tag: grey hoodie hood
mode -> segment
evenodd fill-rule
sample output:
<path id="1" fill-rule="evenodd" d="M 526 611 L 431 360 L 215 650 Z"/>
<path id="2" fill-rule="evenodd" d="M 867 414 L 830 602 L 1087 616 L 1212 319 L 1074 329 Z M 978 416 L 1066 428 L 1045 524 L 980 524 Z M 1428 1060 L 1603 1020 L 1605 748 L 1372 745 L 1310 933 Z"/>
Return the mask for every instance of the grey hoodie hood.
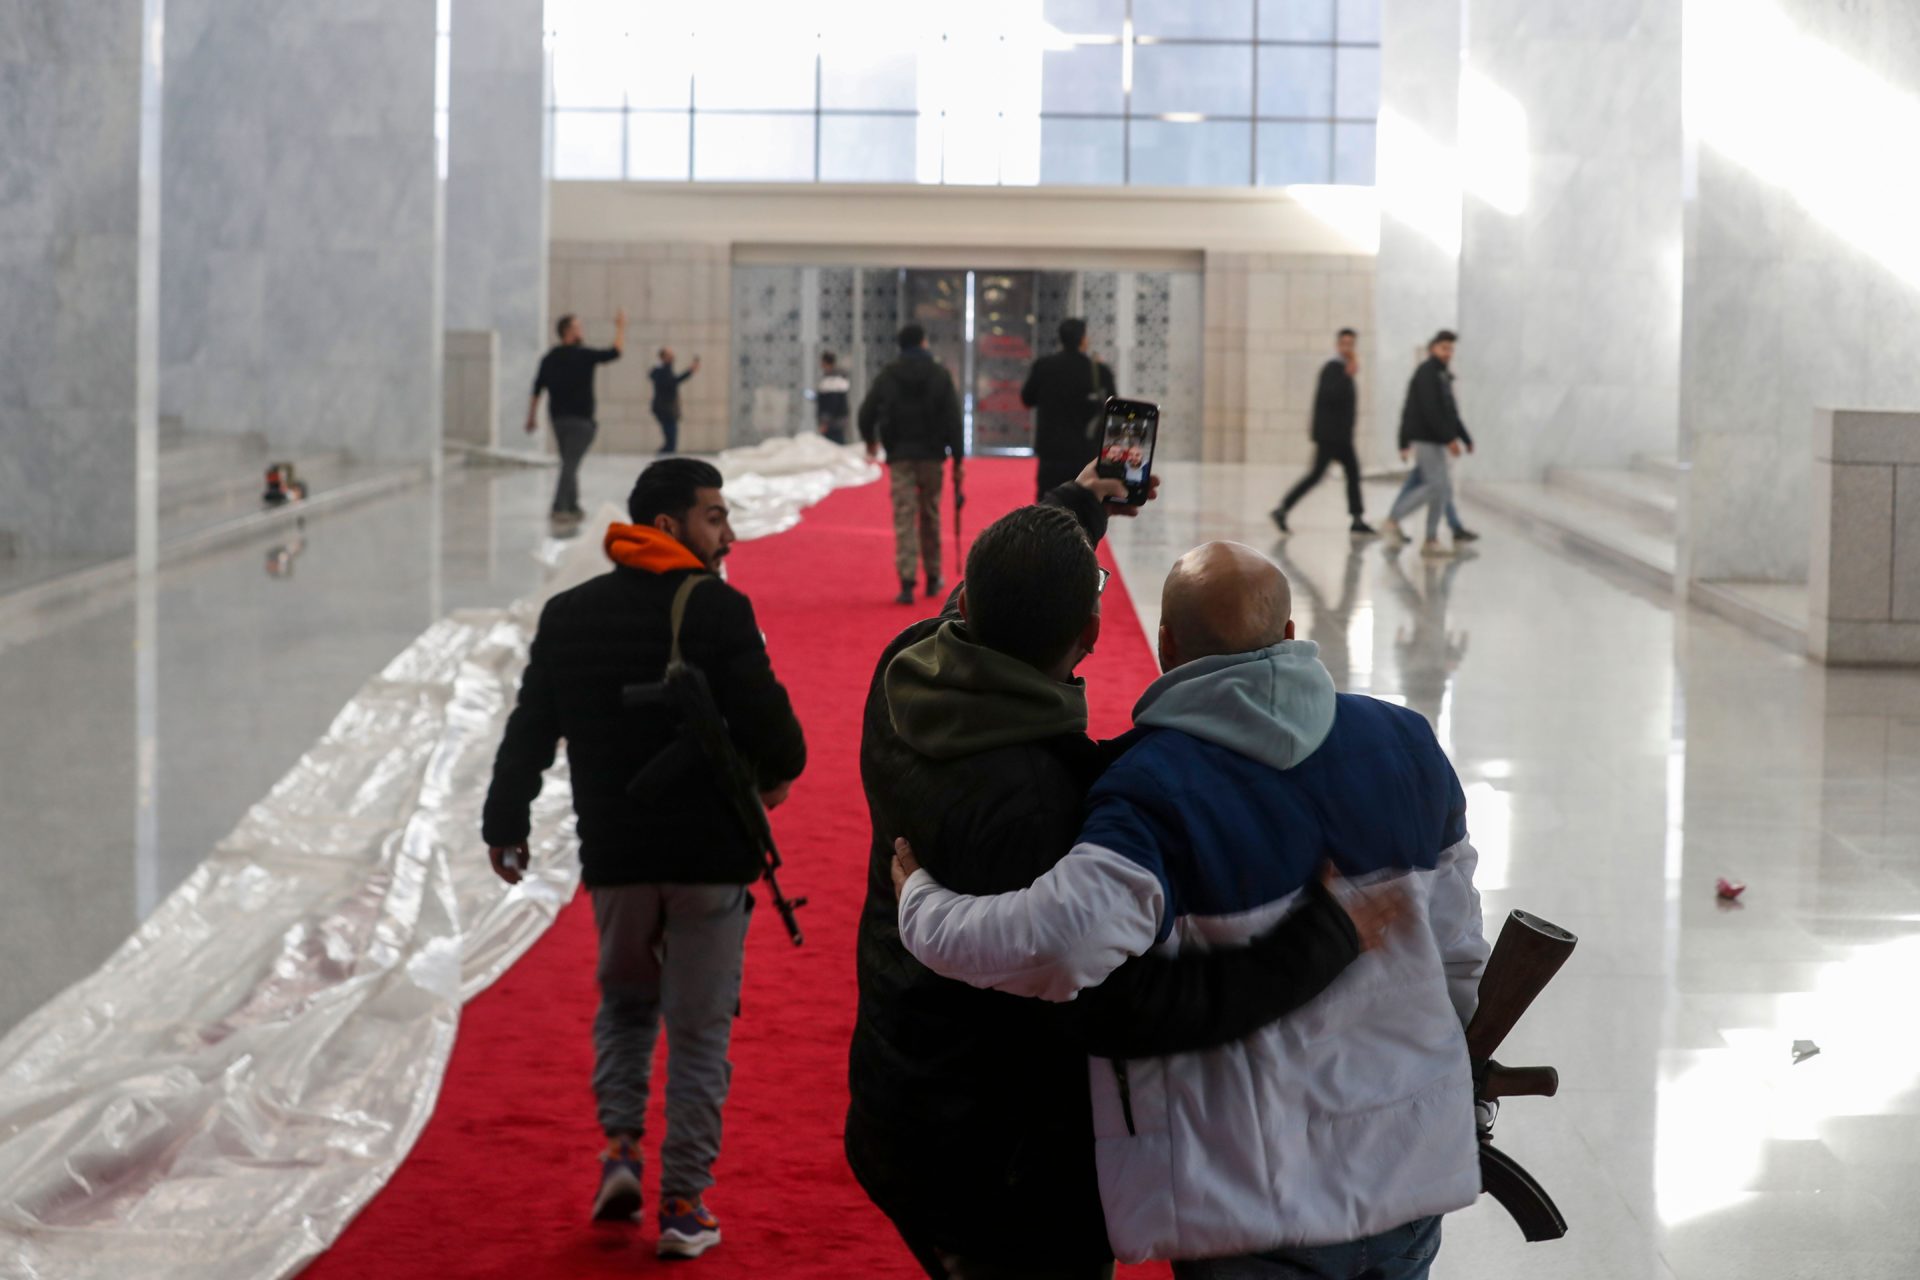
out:
<path id="1" fill-rule="evenodd" d="M 1281 771 L 1301 763 L 1325 741 L 1335 720 L 1336 692 L 1331 676 L 1318 659 L 1318 645 L 1308 641 L 1286 641 L 1258 651 L 1205 658 L 1175 668 L 1151 684 L 1134 707 L 1134 720 L 1137 726 L 1178 730 Z"/>

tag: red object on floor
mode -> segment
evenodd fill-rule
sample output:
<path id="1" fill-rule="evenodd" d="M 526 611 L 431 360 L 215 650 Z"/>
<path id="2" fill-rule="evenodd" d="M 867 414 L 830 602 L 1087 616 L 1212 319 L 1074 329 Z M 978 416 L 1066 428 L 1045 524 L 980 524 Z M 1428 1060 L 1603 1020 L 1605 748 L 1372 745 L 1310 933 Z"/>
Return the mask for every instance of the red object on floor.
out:
<path id="1" fill-rule="evenodd" d="M 843 1158 L 847 1050 L 855 1013 L 855 928 L 865 890 L 869 827 L 857 766 L 862 707 L 877 655 L 899 630 L 931 610 L 895 605 L 889 501 L 885 482 L 835 493 L 810 511 L 794 531 L 737 547 L 728 572 L 749 596 L 809 738 L 810 767 L 773 819 L 786 861 L 782 887 L 811 901 L 801 914 L 807 945 L 794 949 L 763 896 L 750 935 L 723 1150 L 708 1203 L 720 1218 L 725 1242 L 696 1262 L 664 1263 L 653 1256 L 665 1052 L 657 1060 L 649 1128 L 645 1223 L 639 1228 L 592 1227 L 587 1221 L 601 1146 L 590 1089 L 595 934 L 584 891 L 508 974 L 466 1007 L 435 1111 L 406 1163 L 337 1243 L 305 1272 L 311 1280 L 447 1280 L 451 1277 L 623 1277 L 675 1269 L 687 1277 L 900 1277 L 921 1275 L 888 1221 L 866 1200 Z M 1106 625 L 1095 656 L 1086 663 L 1094 733 L 1109 737 L 1129 727 L 1132 701 L 1158 673 L 1123 584 L 1116 575 L 1103 600 Z M 983 459 L 969 463 L 966 529 L 975 531 L 1031 497 L 1032 462 Z M 1130 1278 L 1168 1274 L 1164 1266 L 1121 1269 Z M 949 549 L 949 574 L 957 576 L 961 558 Z"/>
<path id="2" fill-rule="evenodd" d="M 1737 902 L 1746 889 L 1746 884 L 1741 882 L 1735 882 L 1723 877 L 1716 881 L 1716 894 L 1719 899 L 1726 902 Z"/>

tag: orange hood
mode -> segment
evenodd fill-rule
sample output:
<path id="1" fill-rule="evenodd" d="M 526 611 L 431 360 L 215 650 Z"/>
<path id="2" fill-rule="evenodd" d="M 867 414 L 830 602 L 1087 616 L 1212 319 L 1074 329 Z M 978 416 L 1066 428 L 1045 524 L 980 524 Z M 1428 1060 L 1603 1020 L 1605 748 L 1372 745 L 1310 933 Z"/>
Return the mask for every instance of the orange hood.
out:
<path id="1" fill-rule="evenodd" d="M 612 522 L 608 528 L 603 545 L 608 556 L 618 565 L 657 574 L 683 569 L 703 570 L 707 567 L 695 554 L 670 535 L 656 528 Z"/>

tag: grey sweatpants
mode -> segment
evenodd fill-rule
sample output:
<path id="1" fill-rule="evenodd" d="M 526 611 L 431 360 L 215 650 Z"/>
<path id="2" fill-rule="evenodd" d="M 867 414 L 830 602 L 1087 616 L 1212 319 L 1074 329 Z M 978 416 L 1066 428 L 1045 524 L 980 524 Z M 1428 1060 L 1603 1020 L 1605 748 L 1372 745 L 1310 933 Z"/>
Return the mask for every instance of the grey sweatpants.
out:
<path id="1" fill-rule="evenodd" d="M 719 1153 L 731 1068 L 727 1058 L 732 1022 L 737 1010 L 751 900 L 744 885 L 640 884 L 591 890 L 599 941 L 598 980 L 602 999 L 594 1025 L 596 1059 L 593 1080 L 601 1126 L 606 1134 L 643 1134 L 654 1048 L 663 1018 L 670 1047 L 666 1100 L 666 1134 L 660 1148 L 662 1194 L 696 1200 L 713 1182 L 710 1170 Z"/>
<path id="2" fill-rule="evenodd" d="M 1427 508 L 1425 537 L 1430 542 L 1436 540 L 1442 516 L 1452 497 L 1449 454 L 1447 446 L 1425 442 L 1414 442 L 1413 447 L 1415 465 L 1422 479 L 1418 487 L 1403 491 L 1392 507 L 1389 519 L 1397 522 L 1424 504 Z"/>
<path id="3" fill-rule="evenodd" d="M 597 432 L 597 424 L 593 419 L 577 417 L 559 417 L 552 420 L 560 461 L 560 468 L 552 509 L 555 516 L 578 513 L 578 470 Z"/>

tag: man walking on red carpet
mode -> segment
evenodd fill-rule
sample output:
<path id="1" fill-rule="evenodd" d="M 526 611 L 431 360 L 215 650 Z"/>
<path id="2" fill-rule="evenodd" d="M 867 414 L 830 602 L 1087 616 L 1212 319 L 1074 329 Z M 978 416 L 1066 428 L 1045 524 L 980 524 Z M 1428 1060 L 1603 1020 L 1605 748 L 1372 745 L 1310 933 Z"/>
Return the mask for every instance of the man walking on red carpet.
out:
<path id="1" fill-rule="evenodd" d="M 599 941 L 594 1087 L 606 1142 L 595 1221 L 635 1221 L 641 1209 L 641 1149 L 655 1041 L 664 1019 L 669 1046 L 665 1141 L 661 1144 L 660 1256 L 693 1258 L 720 1242 L 719 1223 L 702 1202 L 718 1152 L 731 1067 L 726 1057 L 740 986 L 752 883 L 761 873 L 761 850 L 728 808 L 718 781 L 701 773 L 679 780 L 671 796 L 641 803 L 626 790 L 638 771 L 673 742 L 679 730 L 664 711 L 626 709 L 622 690 L 660 681 L 676 642 L 685 660 L 704 673 L 738 751 L 754 766 L 766 806 L 782 802 L 807 759 L 802 731 L 770 662 L 748 598 L 715 576 L 734 541 L 719 470 L 697 459 L 657 461 L 642 473 L 628 501 L 632 524 L 609 526 L 604 544 L 614 569 L 553 598 L 543 611 L 515 706 L 496 760 L 482 827 L 495 871 L 514 884 L 528 865 L 529 810 L 561 738 L 566 739 L 585 884 L 591 893 Z"/>
<path id="2" fill-rule="evenodd" d="M 901 584 L 896 603 L 913 605 L 918 571 L 924 566 L 927 598 L 938 598 L 944 594 L 940 500 L 946 458 L 951 454 L 956 504 L 962 500 L 965 441 L 961 404 L 951 373 L 933 359 L 923 326 L 909 323 L 898 332 L 899 357 L 880 370 L 858 411 L 858 427 L 870 458 L 885 449 L 892 494 L 896 548 L 896 574 Z"/>
<path id="3" fill-rule="evenodd" d="M 1024 886 L 1068 851 L 1087 793 L 1113 751 L 1087 738 L 1086 686 L 1071 673 L 1099 639 L 1099 597 L 1106 580 L 1091 545 L 1104 531 L 1120 482 L 1099 480 L 1090 466 L 1077 481 L 998 521 L 979 536 L 966 562 L 966 581 L 942 615 L 909 627 L 883 654 L 867 700 L 860 761 L 874 831 L 857 958 L 860 998 L 849 1066 L 848 1161 L 866 1192 L 892 1220 L 927 1275 L 948 1280 L 1094 1280 L 1113 1271 L 1095 1177 L 1086 1052 L 1124 1058 L 1207 1048 L 1247 1035 L 1321 992 L 1383 925 L 1363 907 L 1352 919 L 1324 893 L 1248 948 L 1132 962 L 1070 1006 L 1011 1000 L 939 977 L 913 960 L 899 942 L 891 867 L 895 836 L 907 836 L 950 881 L 984 894 Z"/>

